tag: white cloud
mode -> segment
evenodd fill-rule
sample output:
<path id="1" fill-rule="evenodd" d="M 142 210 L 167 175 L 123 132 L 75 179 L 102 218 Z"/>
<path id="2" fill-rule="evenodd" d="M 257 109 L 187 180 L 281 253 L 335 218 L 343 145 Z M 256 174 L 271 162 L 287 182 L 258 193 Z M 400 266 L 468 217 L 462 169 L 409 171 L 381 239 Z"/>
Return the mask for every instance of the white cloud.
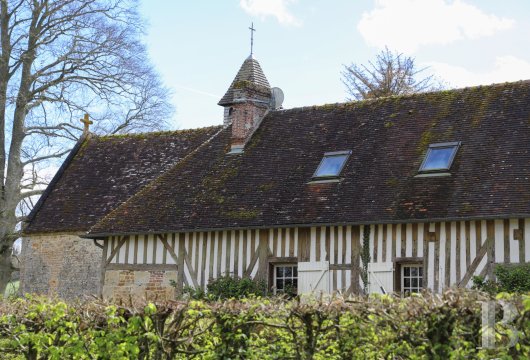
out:
<path id="1" fill-rule="evenodd" d="M 358 25 L 358 29 L 368 44 L 381 48 L 387 46 L 391 49 L 409 53 L 416 51 L 421 45 L 437 44 L 441 45 L 464 39 L 473 39 L 492 35 L 499 31 L 512 28 L 516 22 L 512 19 L 502 18 L 491 14 L 487 14 L 475 6 L 467 4 L 460 0 L 451 1 L 443 0 L 375 0 L 375 8 L 368 12 L 364 13 Z"/>
<path id="2" fill-rule="evenodd" d="M 444 63 L 436 62 L 426 63 L 425 65 L 429 66 L 431 71 L 437 76 L 448 83 L 452 87 L 463 87 L 477 85 L 484 85 L 494 83 L 498 83 L 530 79 L 530 62 L 524 60 L 513 56 L 501 56 L 496 58 L 494 66 L 492 70 L 485 72 L 474 72 L 465 68 Z"/>
<path id="3" fill-rule="evenodd" d="M 289 4 L 296 0 L 240 0 L 240 5 L 243 10 L 252 16 L 263 18 L 270 16 L 275 17 L 279 23 L 284 25 L 299 26 L 301 25 L 301 21 L 292 15 L 287 8 Z"/>

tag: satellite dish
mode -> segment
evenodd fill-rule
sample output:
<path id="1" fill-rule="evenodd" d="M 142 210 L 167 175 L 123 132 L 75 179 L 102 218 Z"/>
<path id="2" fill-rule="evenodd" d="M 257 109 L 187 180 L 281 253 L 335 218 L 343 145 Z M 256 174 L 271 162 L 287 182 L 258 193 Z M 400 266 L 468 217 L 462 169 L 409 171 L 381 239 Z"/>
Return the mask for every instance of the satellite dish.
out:
<path id="1" fill-rule="evenodd" d="M 279 88 L 274 86 L 271 90 L 272 95 L 271 104 L 271 105 L 273 109 L 277 109 L 281 108 L 282 105 L 284 100 L 284 95 L 283 91 Z"/>

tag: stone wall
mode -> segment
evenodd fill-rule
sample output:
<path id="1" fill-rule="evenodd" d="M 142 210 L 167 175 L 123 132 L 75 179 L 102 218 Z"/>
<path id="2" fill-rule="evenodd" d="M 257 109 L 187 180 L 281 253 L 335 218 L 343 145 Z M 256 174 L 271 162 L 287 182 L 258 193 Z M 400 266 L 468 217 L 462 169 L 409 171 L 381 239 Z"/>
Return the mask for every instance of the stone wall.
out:
<path id="1" fill-rule="evenodd" d="M 175 298 L 175 289 L 171 284 L 171 280 L 177 281 L 177 271 L 163 271 L 147 270 L 143 271 L 135 270 L 107 270 L 105 274 L 105 282 L 103 288 L 103 297 L 106 299 L 121 300 L 128 301 L 129 299 L 142 300 L 171 300 Z"/>
<path id="2" fill-rule="evenodd" d="M 20 292 L 25 293 L 34 293 L 48 295 L 55 295 L 65 299 L 77 298 L 86 295 L 98 295 L 100 291 L 100 286 L 102 250 L 94 244 L 92 240 L 79 238 L 78 234 L 47 234 L 45 235 L 35 235 L 22 239 L 22 250 L 21 255 L 22 261 L 20 275 Z"/>

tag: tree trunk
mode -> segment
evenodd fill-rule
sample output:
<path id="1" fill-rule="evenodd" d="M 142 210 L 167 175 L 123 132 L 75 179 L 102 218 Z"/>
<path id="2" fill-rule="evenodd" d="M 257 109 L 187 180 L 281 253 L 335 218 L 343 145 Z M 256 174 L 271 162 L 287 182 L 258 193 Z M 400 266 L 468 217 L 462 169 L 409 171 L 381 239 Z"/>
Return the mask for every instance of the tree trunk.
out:
<path id="1" fill-rule="evenodd" d="M 13 243 L 16 238 L 14 235 L 16 228 L 16 212 L 17 206 L 20 201 L 21 187 L 21 183 L 24 173 L 24 168 L 21 159 L 21 154 L 22 144 L 26 134 L 25 133 L 24 125 L 27 113 L 27 107 L 30 97 L 31 77 L 31 67 L 35 59 L 35 49 L 38 18 L 38 10 L 34 9 L 31 24 L 29 31 L 27 50 L 23 56 L 19 90 L 18 91 L 14 113 L 11 137 L 4 188 L 4 193 L 1 201 L 0 228 L 0 239 L 1 243 L 0 248 L 0 290 L 4 290 L 11 278 L 12 271 L 11 256 Z"/>
<path id="2" fill-rule="evenodd" d="M 5 176 L 6 156 L 5 151 L 6 147 L 5 138 L 5 120 L 8 82 L 11 77 L 9 63 L 11 55 L 11 44 L 9 24 L 10 18 L 7 2 L 2 1 L 0 5 L 0 42 L 1 46 L 0 61 L 0 177 L 1 181 L 0 186 L 0 273 L 0 296 L 4 294 L 7 286 L 11 278 L 12 269 L 11 262 L 12 242 L 6 237 L 8 227 L 5 219 L 7 212 L 5 188 Z"/>
<path id="3" fill-rule="evenodd" d="M 24 215 L 19 206 L 26 212 L 33 206 L 30 198 L 47 181 L 37 174 L 41 169 L 34 164 L 44 164 L 48 160 L 62 157 L 64 152 L 53 149 L 65 147 L 78 136 L 80 130 L 74 114 L 84 112 L 90 107 L 101 108 L 97 100 L 113 104 L 120 103 L 119 110 L 105 111 L 105 120 L 100 120 L 102 131 L 141 129 L 163 128 L 172 110 L 168 106 L 169 93 L 161 85 L 156 74 L 152 71 L 140 40 L 141 21 L 137 14 L 134 0 L 99 1 L 94 0 L 0 0 L 0 295 L 4 291 L 14 269 L 12 262 L 12 248 L 20 229 L 17 223 Z M 42 146 L 44 139 L 49 146 Z"/>
<path id="4" fill-rule="evenodd" d="M 6 163 L 5 142 L 5 119 L 6 115 L 7 95 L 8 84 L 10 77 L 10 70 L 9 63 L 11 55 L 11 43 L 9 27 L 10 18 L 8 14 L 7 3 L 3 1 L 0 6 L 0 42 L 1 46 L 0 61 L 0 170 L 1 188 L 0 196 L 4 198 L 5 170 Z"/>
<path id="5" fill-rule="evenodd" d="M 7 287 L 11 279 L 12 268 L 11 267 L 11 247 L 4 250 L 0 255 L 0 297 L 4 295 Z"/>

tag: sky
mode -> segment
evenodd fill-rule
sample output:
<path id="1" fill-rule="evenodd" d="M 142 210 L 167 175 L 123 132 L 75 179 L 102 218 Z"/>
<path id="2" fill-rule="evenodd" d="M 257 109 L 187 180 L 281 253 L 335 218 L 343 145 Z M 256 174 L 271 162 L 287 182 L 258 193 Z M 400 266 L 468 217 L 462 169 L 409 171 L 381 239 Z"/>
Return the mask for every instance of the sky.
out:
<path id="1" fill-rule="evenodd" d="M 344 66 L 352 63 L 365 64 L 374 58 L 385 47 L 412 57 L 419 68 L 425 67 L 451 88 L 530 79 L 530 1 L 524 0 L 317 0 L 141 0 L 140 12 L 148 23 L 145 41 L 152 61 L 164 83 L 173 93 L 172 100 L 176 110 L 171 126 L 175 129 L 194 128 L 222 124 L 222 109 L 217 103 L 229 86 L 243 62 L 250 53 L 250 24 L 254 22 L 254 53 L 271 85 L 282 89 L 285 95 L 284 108 L 343 102 L 347 96 L 340 74 Z"/>

